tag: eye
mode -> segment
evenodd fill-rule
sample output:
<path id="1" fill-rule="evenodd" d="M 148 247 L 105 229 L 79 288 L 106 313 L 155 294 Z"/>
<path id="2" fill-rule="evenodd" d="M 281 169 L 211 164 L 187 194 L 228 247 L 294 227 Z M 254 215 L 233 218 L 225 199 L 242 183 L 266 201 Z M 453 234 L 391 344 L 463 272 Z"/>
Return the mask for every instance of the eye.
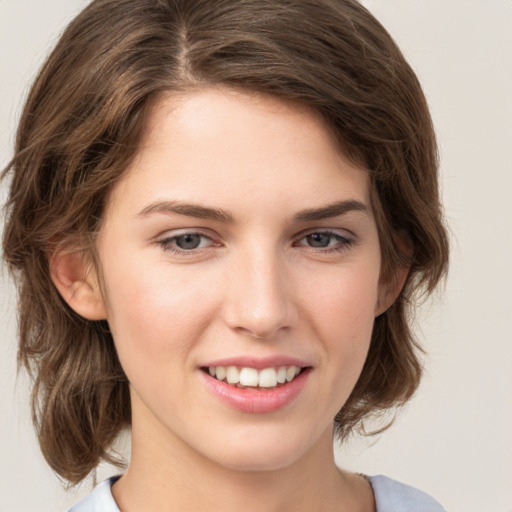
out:
<path id="1" fill-rule="evenodd" d="M 188 233 L 174 238 L 174 243 L 175 241 L 176 246 L 183 250 L 189 250 L 198 248 L 204 240 L 205 236 L 195 233 Z"/>
<path id="2" fill-rule="evenodd" d="M 297 245 L 309 248 L 323 250 L 323 252 L 340 251 L 349 247 L 354 242 L 349 238 L 338 233 L 327 231 L 311 232 L 298 241 Z"/>
<path id="3" fill-rule="evenodd" d="M 157 242 L 164 250 L 179 254 L 189 253 L 215 245 L 211 238 L 201 233 L 193 232 L 188 232 L 163 239 Z"/>

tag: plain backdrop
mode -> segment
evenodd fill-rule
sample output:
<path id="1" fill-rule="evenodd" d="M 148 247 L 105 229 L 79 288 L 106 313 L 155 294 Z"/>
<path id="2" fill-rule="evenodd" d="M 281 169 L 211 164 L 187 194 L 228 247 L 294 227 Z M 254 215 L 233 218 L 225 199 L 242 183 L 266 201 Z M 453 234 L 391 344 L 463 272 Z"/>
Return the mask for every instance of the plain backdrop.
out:
<path id="1" fill-rule="evenodd" d="M 339 465 L 370 474 L 383 473 L 416 486 L 434 495 L 451 512 L 512 512 L 512 166 L 510 154 L 512 143 L 512 0 L 367 0 L 364 4 L 381 20 L 402 48 L 424 85 L 439 136 L 444 201 L 452 235 L 451 271 L 445 292 L 420 310 L 420 336 L 427 351 L 426 374 L 419 392 L 391 429 L 377 438 L 355 440 L 336 452 Z M 5 271 L 0 276 L 0 512 L 53 512 L 65 509 L 90 490 L 91 480 L 67 494 L 40 456 L 30 421 L 27 380 L 23 375 L 16 379 L 15 295 Z M 83 0 L 0 0 L 0 166 L 5 166 L 11 156 L 15 126 L 27 88 L 42 61 L 66 23 L 87 3 Z M 99 479 L 116 472 L 106 466 L 100 470 Z M 5 200 L 5 186 L 0 193 Z"/>

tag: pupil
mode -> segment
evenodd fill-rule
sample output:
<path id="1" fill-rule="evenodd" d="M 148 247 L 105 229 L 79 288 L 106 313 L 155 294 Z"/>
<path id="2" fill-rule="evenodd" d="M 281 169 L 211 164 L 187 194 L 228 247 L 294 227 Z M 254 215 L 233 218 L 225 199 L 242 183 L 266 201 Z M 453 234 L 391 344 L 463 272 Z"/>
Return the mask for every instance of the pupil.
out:
<path id="1" fill-rule="evenodd" d="M 313 234 L 307 236 L 307 237 L 309 245 L 313 247 L 325 247 L 329 245 L 330 240 L 331 236 L 329 234 L 321 233 L 315 233 Z"/>
<path id="2" fill-rule="evenodd" d="M 194 234 L 186 234 L 181 236 L 176 239 L 176 243 L 180 249 L 194 249 L 198 247 L 201 241 L 200 235 Z"/>

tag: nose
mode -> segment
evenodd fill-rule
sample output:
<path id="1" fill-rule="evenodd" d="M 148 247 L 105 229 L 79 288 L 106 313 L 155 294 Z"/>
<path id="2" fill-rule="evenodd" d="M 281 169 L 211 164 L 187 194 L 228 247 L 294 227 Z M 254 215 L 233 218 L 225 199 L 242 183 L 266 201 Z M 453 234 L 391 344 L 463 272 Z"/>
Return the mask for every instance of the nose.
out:
<path id="1" fill-rule="evenodd" d="M 270 339 L 282 331 L 288 330 L 296 325 L 298 319 L 298 315 L 293 292 L 293 284 L 286 271 L 284 262 L 275 254 L 271 251 L 259 250 L 250 251 L 240 254 L 235 263 L 230 267 L 227 289 L 227 299 L 225 305 L 225 320 L 228 326 L 239 333 L 259 339 Z"/>

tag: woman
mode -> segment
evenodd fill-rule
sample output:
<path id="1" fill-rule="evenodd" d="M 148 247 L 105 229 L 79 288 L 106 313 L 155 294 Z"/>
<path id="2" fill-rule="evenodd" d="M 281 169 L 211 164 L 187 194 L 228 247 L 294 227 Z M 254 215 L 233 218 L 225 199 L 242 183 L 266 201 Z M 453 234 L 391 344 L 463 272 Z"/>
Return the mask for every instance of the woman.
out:
<path id="1" fill-rule="evenodd" d="M 69 26 L 37 78 L 20 121 L 15 155 L 7 171 L 13 173 L 3 251 L 20 287 L 20 360 L 35 376 L 33 407 L 41 448 L 50 466 L 71 484 L 81 482 L 102 459 L 114 460 L 110 448 L 123 426 L 132 426 L 132 457 L 126 473 L 99 485 L 91 496 L 72 510 L 189 510 L 245 508 L 251 510 L 443 510 L 431 497 L 384 477 L 365 477 L 337 469 L 333 456 L 333 433 L 343 440 L 369 417 L 405 403 L 417 388 L 421 374 L 417 345 L 408 326 L 408 307 L 418 293 L 430 293 L 446 271 L 448 247 L 438 196 L 435 139 L 426 102 L 416 77 L 383 27 L 356 1 L 311 1 L 104 0 L 92 2 Z"/>

